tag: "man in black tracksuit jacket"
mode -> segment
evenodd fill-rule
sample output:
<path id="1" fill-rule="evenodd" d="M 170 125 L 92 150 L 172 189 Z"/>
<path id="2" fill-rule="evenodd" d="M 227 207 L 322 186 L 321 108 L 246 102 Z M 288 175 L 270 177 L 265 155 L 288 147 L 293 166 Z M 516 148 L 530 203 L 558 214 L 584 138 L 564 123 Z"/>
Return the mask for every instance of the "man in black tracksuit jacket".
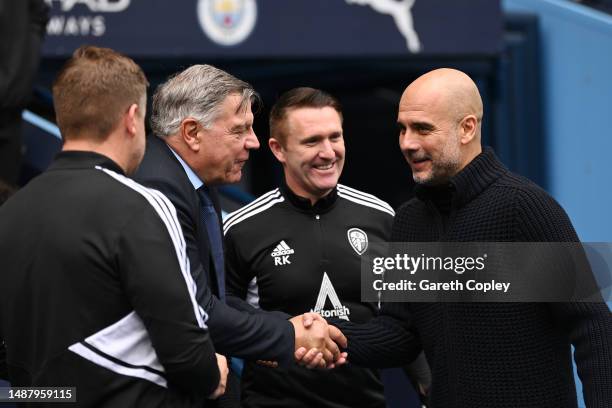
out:
<path id="1" fill-rule="evenodd" d="M 142 158 L 145 140 L 144 130 L 146 80 L 141 70 L 133 61 L 110 50 L 83 46 L 69 61 L 53 85 L 58 121 L 64 137 L 64 148 L 46 172 L 33 180 L 0 208 L 0 258 L 3 264 L 0 276 L 0 335 L 6 339 L 9 380 L 14 387 L 75 387 L 77 407 L 201 407 L 206 397 L 218 387 L 220 375 L 206 323 L 207 317 L 195 300 L 196 286 L 190 274 L 184 240 L 174 206 L 159 192 L 143 187 L 124 175 L 134 171 Z"/>
<path id="2" fill-rule="evenodd" d="M 360 282 L 361 252 L 369 242 L 380 242 L 388 239 L 394 212 L 388 204 L 368 194 L 340 185 L 314 204 L 295 194 L 284 184 L 228 216 L 224 224 L 226 233 L 227 285 L 228 293 L 249 301 L 253 306 L 270 311 L 280 311 L 293 315 L 314 311 L 327 318 L 333 317 L 354 322 L 366 322 L 377 313 L 376 304 L 361 302 Z M 286 369 L 263 367 L 255 363 L 248 363 L 243 371 L 242 401 L 244 407 L 309 407 L 351 407 L 356 406 L 385 407 L 383 389 L 378 371 L 354 366 L 345 366 L 329 371 L 314 371 L 295 365 Z"/>
<path id="3" fill-rule="evenodd" d="M 431 402 L 433 407 L 454 408 L 577 407 L 571 361 L 571 344 L 576 348 L 575 356 L 587 407 L 609 408 L 612 401 L 612 318 L 606 303 L 390 303 L 383 306 L 381 316 L 364 325 L 338 324 L 349 340 L 349 356 L 353 363 L 377 367 L 395 366 L 414 352 L 414 334 L 418 335 L 432 370 Z M 424 75 L 411 84 L 403 94 L 399 108 L 400 146 L 412 170 L 417 187 L 415 197 L 399 209 L 395 218 L 391 240 L 398 242 L 576 242 L 578 238 L 565 212 L 547 193 L 529 181 L 512 173 L 501 164 L 491 149 L 481 150 L 480 125 L 482 118 L 482 102 L 476 86 L 468 76 L 456 70 L 439 69 Z"/>
<path id="4" fill-rule="evenodd" d="M 278 188 L 263 195 L 248 205 L 228 215 L 224 223 L 227 286 L 228 294 L 247 300 L 255 307 L 270 311 L 279 311 L 292 315 L 315 311 L 324 317 L 362 323 L 368 321 L 377 313 L 377 304 L 361 302 L 361 256 L 371 242 L 386 242 L 389 237 L 394 211 L 387 203 L 371 195 L 337 183 L 344 163 L 344 147 L 340 106 L 335 99 L 322 91 L 310 88 L 297 88 L 282 94 L 270 113 L 270 147 L 283 166 L 286 181 Z M 312 371 L 296 365 L 286 368 L 268 368 L 252 362 L 246 365 L 242 378 L 242 404 L 246 407 L 385 407 L 383 388 L 377 370 L 351 366 L 340 367 L 328 372 Z"/>

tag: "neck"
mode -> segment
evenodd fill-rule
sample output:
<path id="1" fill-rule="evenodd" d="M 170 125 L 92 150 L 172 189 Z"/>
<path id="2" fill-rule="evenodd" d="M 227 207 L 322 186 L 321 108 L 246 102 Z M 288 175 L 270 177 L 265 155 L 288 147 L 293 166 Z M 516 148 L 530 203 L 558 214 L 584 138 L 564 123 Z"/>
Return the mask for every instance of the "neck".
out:
<path id="1" fill-rule="evenodd" d="M 94 141 L 91 137 L 83 136 L 76 139 L 70 139 L 65 141 L 62 148 L 62 151 L 91 151 L 105 156 L 109 158 L 119 165 L 123 171 L 127 174 L 129 170 L 128 165 L 128 160 L 121 152 L 127 149 L 118 148 L 113 141 L 113 138 L 110 136 L 100 142 Z"/>
<path id="2" fill-rule="evenodd" d="M 330 189 L 320 194 L 316 194 L 310 193 L 300 187 L 286 176 L 285 177 L 286 185 L 295 195 L 305 199 L 308 199 L 313 206 L 321 199 L 327 196 L 333 189 Z"/>
<path id="3" fill-rule="evenodd" d="M 469 148 L 464 157 L 458 170 L 453 176 L 460 172 L 470 163 L 480 154 L 482 153 L 482 147 L 479 142 L 478 144 L 474 146 Z"/>

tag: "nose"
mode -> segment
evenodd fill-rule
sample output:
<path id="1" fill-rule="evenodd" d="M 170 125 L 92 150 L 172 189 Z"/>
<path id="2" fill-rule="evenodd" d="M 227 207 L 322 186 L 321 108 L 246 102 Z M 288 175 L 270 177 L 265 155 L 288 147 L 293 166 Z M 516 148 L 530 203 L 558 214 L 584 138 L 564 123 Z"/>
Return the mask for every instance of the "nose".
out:
<path id="1" fill-rule="evenodd" d="M 331 143 L 329 140 L 325 140 L 321 143 L 321 147 L 319 151 L 319 157 L 323 159 L 330 160 L 334 159 L 335 155 L 335 152 Z"/>
<path id="2" fill-rule="evenodd" d="M 245 140 L 245 149 L 249 150 L 253 149 L 257 149 L 261 146 L 256 135 L 254 131 L 252 129 Z"/>
<path id="3" fill-rule="evenodd" d="M 402 152 L 406 153 L 408 152 L 412 152 L 420 150 L 421 146 L 417 139 L 411 134 L 410 130 L 407 130 L 400 134 L 399 141 L 399 146 Z"/>

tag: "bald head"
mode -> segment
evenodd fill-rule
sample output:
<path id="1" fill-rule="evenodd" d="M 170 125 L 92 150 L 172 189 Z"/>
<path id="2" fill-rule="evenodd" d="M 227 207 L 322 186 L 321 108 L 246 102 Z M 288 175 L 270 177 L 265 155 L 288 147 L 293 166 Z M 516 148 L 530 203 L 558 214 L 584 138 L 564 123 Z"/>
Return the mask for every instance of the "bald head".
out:
<path id="1" fill-rule="evenodd" d="M 402 96 L 399 107 L 398 122 L 400 129 L 400 147 L 413 171 L 413 177 L 417 183 L 430 184 L 438 184 L 445 183 L 462 169 L 481 152 L 481 124 L 483 112 L 483 104 L 477 87 L 470 77 L 458 70 L 444 68 L 431 71 L 419 77 L 407 87 Z"/>
<path id="2" fill-rule="evenodd" d="M 419 77 L 407 87 L 402 96 L 402 101 L 405 98 L 417 97 L 424 100 L 424 102 L 439 103 L 439 107 L 445 109 L 448 115 L 451 115 L 453 119 L 459 120 L 468 115 L 474 115 L 481 122 L 483 114 L 483 103 L 478 89 L 476 85 L 470 77 L 461 71 L 448 68 L 441 68 L 429 72 Z"/>

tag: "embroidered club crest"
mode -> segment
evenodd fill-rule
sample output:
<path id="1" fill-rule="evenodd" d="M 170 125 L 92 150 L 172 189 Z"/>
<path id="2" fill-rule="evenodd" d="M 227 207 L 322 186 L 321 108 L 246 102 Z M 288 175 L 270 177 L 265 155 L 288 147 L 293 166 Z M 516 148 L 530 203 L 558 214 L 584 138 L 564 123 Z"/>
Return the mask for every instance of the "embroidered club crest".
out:
<path id="1" fill-rule="evenodd" d="M 362 230 L 358 228 L 352 228 L 347 231 L 348 240 L 352 248 L 356 251 L 358 255 L 362 255 L 366 250 L 368 246 L 368 241 L 367 234 Z"/>

